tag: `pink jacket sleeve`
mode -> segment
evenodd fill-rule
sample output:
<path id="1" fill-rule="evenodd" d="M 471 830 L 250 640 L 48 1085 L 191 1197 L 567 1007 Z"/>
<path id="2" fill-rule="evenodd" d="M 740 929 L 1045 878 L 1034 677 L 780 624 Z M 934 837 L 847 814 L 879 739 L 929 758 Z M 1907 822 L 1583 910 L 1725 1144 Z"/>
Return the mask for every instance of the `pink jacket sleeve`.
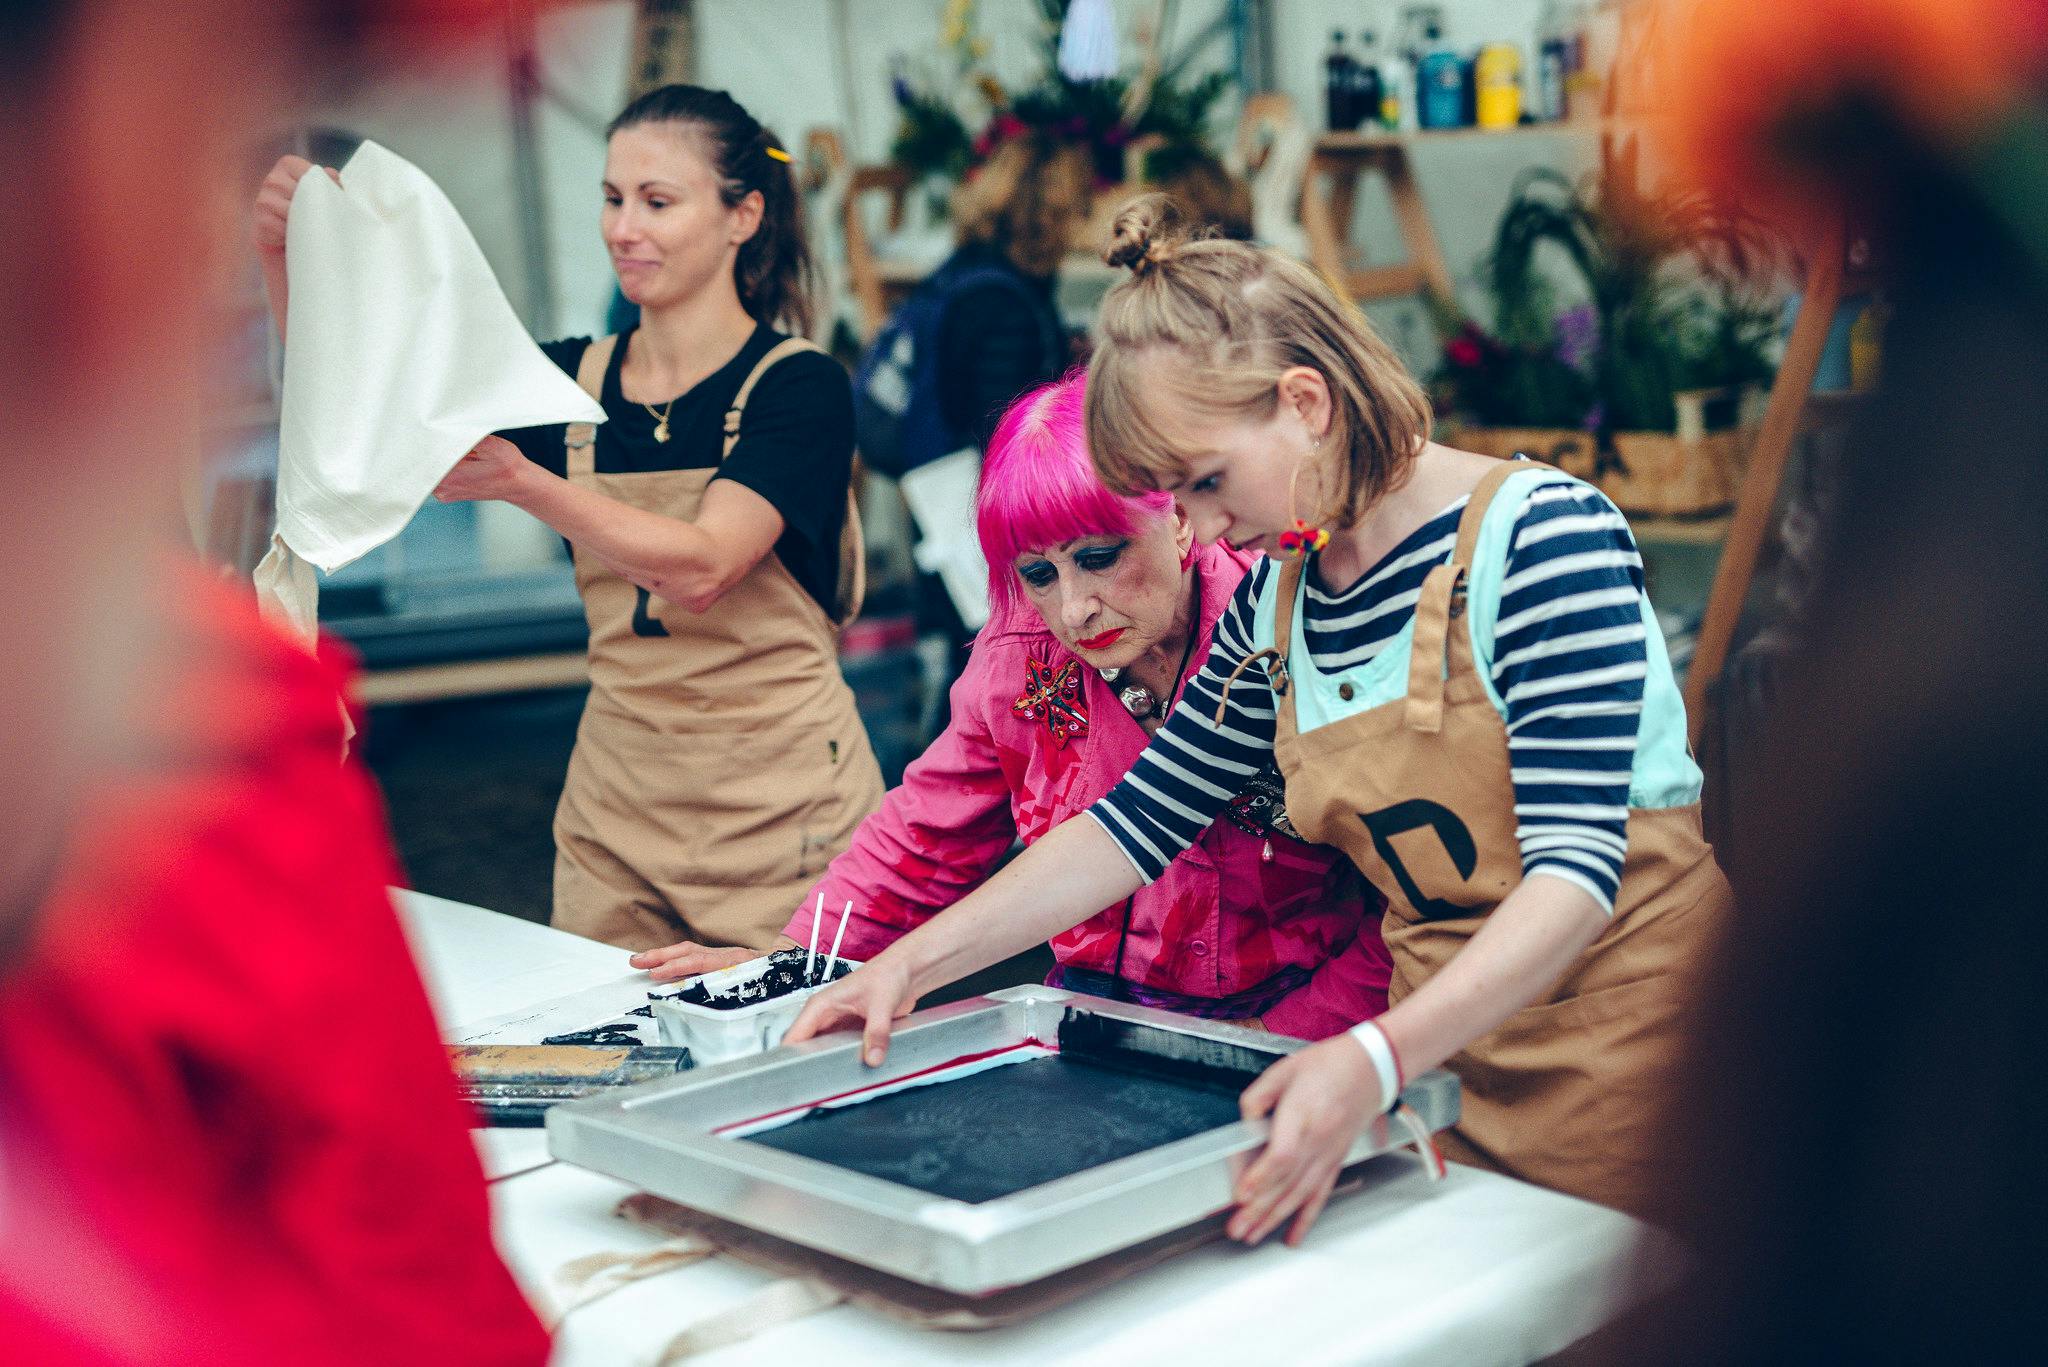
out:
<path id="1" fill-rule="evenodd" d="M 853 908 L 840 954 L 863 962 L 984 882 L 1015 839 L 1010 782 L 1004 771 L 988 724 L 993 669 L 985 643 L 978 643 L 950 693 L 952 719 L 944 732 L 905 771 L 902 783 L 887 794 L 880 808 L 857 829 L 849 849 L 833 861 L 783 931 L 798 943 L 807 943 L 820 893 L 824 908 L 819 940 L 821 953 L 837 932 L 842 911 L 849 899 Z"/>
<path id="2" fill-rule="evenodd" d="M 1260 1023 L 1275 1033 L 1314 1041 L 1329 1037 L 1385 1012 L 1392 962 L 1381 936 L 1382 903 L 1378 895 L 1354 876 L 1345 883 L 1359 910 L 1357 934 L 1317 970 L 1308 982 L 1264 1013 Z"/>

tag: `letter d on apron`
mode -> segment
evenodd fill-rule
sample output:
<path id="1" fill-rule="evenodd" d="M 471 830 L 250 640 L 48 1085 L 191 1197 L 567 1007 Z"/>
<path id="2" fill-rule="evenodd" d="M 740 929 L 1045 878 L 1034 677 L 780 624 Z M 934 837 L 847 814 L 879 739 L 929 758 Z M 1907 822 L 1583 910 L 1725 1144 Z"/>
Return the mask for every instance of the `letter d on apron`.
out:
<path id="1" fill-rule="evenodd" d="M 839 623 L 829 618 L 771 550 L 709 610 L 695 614 L 653 596 L 575 547 L 576 578 L 589 623 L 591 688 L 557 814 L 553 925 L 635 951 L 689 938 L 710 944 L 763 948 L 779 933 L 802 895 L 882 798 L 881 774 L 837 660 L 837 627 L 857 613 L 863 589 L 860 526 L 850 489 L 840 548 Z M 595 428 L 576 423 L 568 431 L 567 475 L 571 482 L 637 508 L 685 521 L 694 519 L 717 468 L 618 474 L 595 472 Z M 722 459 L 737 444 L 742 414 L 755 383 L 773 364 L 811 344 L 789 338 L 767 353 L 748 375 L 725 417 Z M 588 347 L 577 376 L 584 390 L 598 396 L 616 337 Z"/>

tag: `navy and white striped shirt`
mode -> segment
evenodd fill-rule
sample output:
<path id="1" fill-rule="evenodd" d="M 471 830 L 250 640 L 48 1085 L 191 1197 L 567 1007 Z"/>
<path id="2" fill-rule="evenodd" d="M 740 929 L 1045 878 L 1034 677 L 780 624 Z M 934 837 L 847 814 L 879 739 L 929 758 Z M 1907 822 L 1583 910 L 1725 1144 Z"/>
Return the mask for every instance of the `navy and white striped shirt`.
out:
<path id="1" fill-rule="evenodd" d="M 1622 514 L 1602 494 L 1580 483 L 1556 483 L 1533 491 L 1518 514 L 1510 544 L 1491 656 L 1493 686 L 1505 704 L 1519 844 L 1525 876 L 1540 870 L 1584 887 L 1611 914 L 1625 854 L 1630 781 L 1647 673 L 1647 637 L 1641 608 L 1642 560 Z M 1168 721 L 1122 782 L 1089 810 L 1150 883 L 1189 845 L 1273 753 L 1274 699 L 1263 671 L 1246 669 L 1232 689 L 1221 727 L 1213 721 L 1226 677 L 1255 646 L 1252 628 L 1257 603 L 1278 566 L 1263 560 L 1248 574 L 1216 627 L 1211 651 Z M 1356 668 L 1374 657 L 1411 619 L 1428 571 L 1449 558 L 1467 499 L 1460 499 L 1397 545 L 1355 584 L 1335 595 L 1321 592 L 1310 572 L 1302 617 L 1304 637 L 1316 667 L 1326 673 Z"/>

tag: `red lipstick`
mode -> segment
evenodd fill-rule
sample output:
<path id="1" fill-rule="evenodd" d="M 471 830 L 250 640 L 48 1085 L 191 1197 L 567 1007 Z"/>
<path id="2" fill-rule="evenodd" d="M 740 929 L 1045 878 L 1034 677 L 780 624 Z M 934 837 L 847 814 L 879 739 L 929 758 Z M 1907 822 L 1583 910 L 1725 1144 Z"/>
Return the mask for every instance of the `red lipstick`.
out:
<path id="1" fill-rule="evenodd" d="M 1113 645 L 1125 632 L 1128 628 L 1117 628 L 1103 633 L 1097 636 L 1080 640 L 1077 643 L 1080 648 L 1087 650 L 1101 650 Z"/>

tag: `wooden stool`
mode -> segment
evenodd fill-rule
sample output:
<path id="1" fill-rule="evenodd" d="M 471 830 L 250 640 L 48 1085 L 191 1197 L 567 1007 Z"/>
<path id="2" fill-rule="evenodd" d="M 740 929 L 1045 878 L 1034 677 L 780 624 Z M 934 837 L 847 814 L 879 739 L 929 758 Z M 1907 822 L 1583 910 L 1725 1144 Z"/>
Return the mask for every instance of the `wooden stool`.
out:
<path id="1" fill-rule="evenodd" d="M 1308 239 L 1310 261 L 1336 289 L 1358 302 L 1425 294 L 1450 302 L 1456 297 L 1452 279 L 1412 172 L 1409 136 L 1365 133 L 1330 133 L 1317 138 L 1302 193 L 1302 223 Z M 1381 174 L 1388 187 L 1407 259 L 1400 264 L 1352 265 L 1349 235 L 1360 177 L 1369 172 Z"/>

